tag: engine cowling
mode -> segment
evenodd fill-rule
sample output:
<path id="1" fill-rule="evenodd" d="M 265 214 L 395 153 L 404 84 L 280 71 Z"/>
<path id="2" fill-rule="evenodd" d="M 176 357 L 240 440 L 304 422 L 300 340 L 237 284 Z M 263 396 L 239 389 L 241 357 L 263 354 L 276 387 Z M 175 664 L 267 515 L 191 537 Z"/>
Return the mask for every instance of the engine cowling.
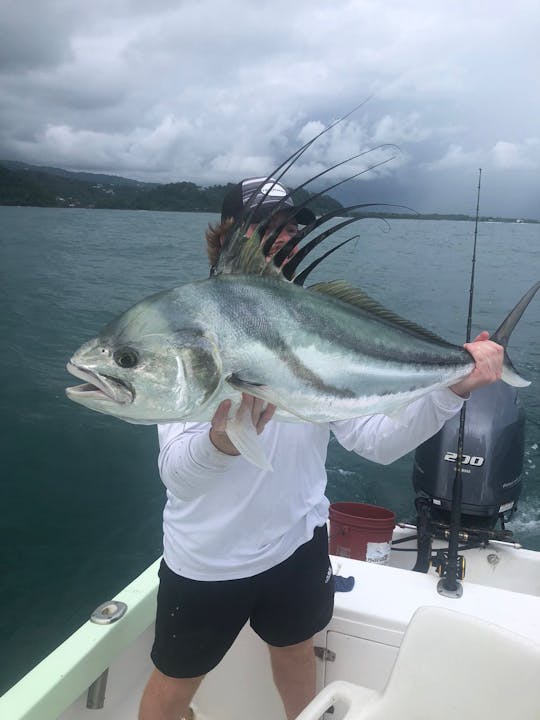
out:
<path id="1" fill-rule="evenodd" d="M 475 391 L 467 402 L 462 463 L 463 491 L 462 500 L 462 526 L 492 529 L 500 516 L 509 517 L 515 509 L 521 491 L 525 437 L 525 413 L 516 389 L 500 381 Z M 413 471 L 413 483 L 417 496 L 432 499 L 432 518 L 444 521 L 449 518 L 452 505 L 452 492 L 457 456 L 459 414 L 446 423 L 438 433 L 417 448 Z"/>

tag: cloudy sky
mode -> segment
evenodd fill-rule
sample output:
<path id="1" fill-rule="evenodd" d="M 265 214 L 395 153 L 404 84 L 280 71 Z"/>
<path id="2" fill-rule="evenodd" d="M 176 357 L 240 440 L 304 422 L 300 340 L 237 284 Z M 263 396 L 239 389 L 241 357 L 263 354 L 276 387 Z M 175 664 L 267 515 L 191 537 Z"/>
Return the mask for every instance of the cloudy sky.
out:
<path id="1" fill-rule="evenodd" d="M 483 169 L 481 212 L 503 216 L 540 217 L 540 2 L 529 0 L 241 0 L 0 0 L 0 158 L 86 171 L 112 173 L 148 181 L 165 182 L 188 180 L 203 184 L 222 183 L 269 172 L 291 152 L 337 118 L 364 102 L 355 112 L 315 143 L 288 175 L 290 183 L 301 182 L 333 163 L 384 144 L 347 165 L 349 175 L 388 160 L 347 185 L 343 199 L 349 202 L 378 201 L 405 203 L 420 211 L 475 213 L 478 167 Z"/>

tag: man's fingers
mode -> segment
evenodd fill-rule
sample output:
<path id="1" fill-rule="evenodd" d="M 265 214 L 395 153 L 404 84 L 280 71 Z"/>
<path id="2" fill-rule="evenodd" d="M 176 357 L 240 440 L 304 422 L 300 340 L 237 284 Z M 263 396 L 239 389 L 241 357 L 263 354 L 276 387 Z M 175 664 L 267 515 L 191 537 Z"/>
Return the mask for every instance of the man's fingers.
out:
<path id="1" fill-rule="evenodd" d="M 266 405 L 264 400 L 255 397 L 246 393 L 242 393 L 242 400 L 237 412 L 240 416 L 247 412 L 258 434 L 261 433 L 266 425 L 273 416 L 277 406 L 270 404 Z M 231 406 L 231 400 L 224 400 L 218 407 L 211 422 L 212 427 L 215 432 L 226 433 L 226 426 Z"/>
<path id="2" fill-rule="evenodd" d="M 265 426 L 272 417 L 276 409 L 276 406 L 271 404 L 266 405 L 266 401 L 248 394 L 243 393 L 242 405 L 245 409 L 250 411 L 252 422 L 258 434 L 259 434 L 263 431 Z"/>
<path id="3" fill-rule="evenodd" d="M 485 331 L 483 331 L 471 342 L 483 341 L 488 340 L 490 336 L 489 332 Z"/>
<path id="4" fill-rule="evenodd" d="M 466 348 L 471 354 L 475 362 L 475 368 L 471 374 L 479 382 L 478 386 L 492 382 L 500 378 L 502 373 L 502 368 L 504 357 L 504 351 L 503 347 L 490 341 L 486 343 L 485 341 L 466 344 Z"/>
<path id="5" fill-rule="evenodd" d="M 263 430 L 265 426 L 273 416 L 276 410 L 276 406 L 272 404 L 268 404 L 260 416 L 258 421 L 256 425 L 257 432 L 260 434 Z"/>
<path id="6" fill-rule="evenodd" d="M 264 402 L 261 398 L 252 397 L 251 412 L 252 421 L 254 426 L 257 427 L 260 418 L 263 411 Z"/>
<path id="7" fill-rule="evenodd" d="M 226 424 L 231 404 L 231 400 L 224 400 L 218 407 L 212 419 L 211 424 L 214 429 L 218 432 L 225 432 Z"/>

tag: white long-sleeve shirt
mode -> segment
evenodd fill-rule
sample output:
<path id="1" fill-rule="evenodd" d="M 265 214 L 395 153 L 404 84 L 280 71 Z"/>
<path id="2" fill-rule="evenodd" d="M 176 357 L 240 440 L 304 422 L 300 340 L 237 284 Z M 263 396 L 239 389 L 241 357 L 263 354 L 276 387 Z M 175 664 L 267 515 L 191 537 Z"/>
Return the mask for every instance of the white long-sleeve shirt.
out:
<path id="1" fill-rule="evenodd" d="M 272 471 L 260 470 L 241 456 L 230 456 L 218 451 L 209 440 L 209 423 L 172 423 L 158 426 L 160 451 L 158 463 L 161 477 L 167 489 L 167 501 L 164 513 L 164 560 L 174 572 L 194 580 L 226 580 L 252 576 L 268 569 L 283 561 L 312 536 L 314 527 L 326 523 L 330 501 L 325 496 L 327 480 L 325 466 L 330 430 L 343 447 L 378 463 L 389 464 L 433 435 L 461 408 L 462 400 L 446 387 L 416 401 L 392 418 L 380 415 L 323 424 L 298 423 L 270 421 L 259 438 L 273 467 Z"/>

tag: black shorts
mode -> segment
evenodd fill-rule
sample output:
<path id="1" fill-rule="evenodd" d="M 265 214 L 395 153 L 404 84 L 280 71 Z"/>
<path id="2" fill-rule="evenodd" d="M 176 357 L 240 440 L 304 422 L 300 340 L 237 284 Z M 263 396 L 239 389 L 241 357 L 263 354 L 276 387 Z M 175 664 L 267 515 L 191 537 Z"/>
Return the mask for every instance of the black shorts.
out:
<path id="1" fill-rule="evenodd" d="M 301 546 L 286 560 L 267 571 L 248 578 L 223 581 L 198 581 L 178 576 L 162 561 L 159 573 L 160 579 L 155 639 L 151 654 L 155 666 L 165 675 L 180 678 L 196 677 L 207 673 L 221 661 L 248 619 L 253 629 L 264 641 L 273 646 L 288 646 L 307 640 L 328 624 L 332 616 L 334 600 L 334 583 L 328 553 L 327 526 L 315 528 L 313 539 Z"/>

